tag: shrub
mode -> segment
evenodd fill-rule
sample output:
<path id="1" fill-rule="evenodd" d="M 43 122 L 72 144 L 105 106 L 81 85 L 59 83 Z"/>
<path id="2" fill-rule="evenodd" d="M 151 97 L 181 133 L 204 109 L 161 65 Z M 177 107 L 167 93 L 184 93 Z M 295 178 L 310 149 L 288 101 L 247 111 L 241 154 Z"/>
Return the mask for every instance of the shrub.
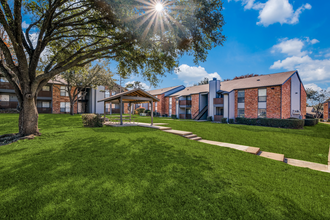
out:
<path id="1" fill-rule="evenodd" d="M 171 115 L 172 120 L 173 119 L 177 119 L 177 115 Z"/>
<path id="2" fill-rule="evenodd" d="M 103 126 L 102 121 L 103 123 L 103 120 L 100 114 L 82 114 L 82 118 L 83 124 L 85 127 L 101 127 Z"/>
<path id="3" fill-rule="evenodd" d="M 328 119 L 327 122 L 330 122 L 330 119 Z"/>
<path id="4" fill-rule="evenodd" d="M 151 111 L 149 110 L 145 110 L 145 112 L 147 116 L 151 116 Z"/>
<path id="5" fill-rule="evenodd" d="M 227 118 L 222 118 L 221 121 L 221 123 L 227 123 Z"/>
<path id="6" fill-rule="evenodd" d="M 247 118 L 242 118 L 239 117 L 235 119 L 238 124 L 257 125 L 258 126 L 277 127 L 284 128 L 290 128 L 299 129 L 303 128 L 305 122 L 303 121 L 305 120 L 297 119 L 282 119 L 262 118 L 253 119 Z"/>
<path id="7" fill-rule="evenodd" d="M 146 108 L 139 108 L 135 110 L 134 113 L 135 114 L 140 115 L 140 113 L 144 113 L 145 109 Z"/>
<path id="8" fill-rule="evenodd" d="M 304 122 L 304 126 L 313 126 L 317 124 L 318 124 L 318 119 L 305 119 Z"/>
<path id="9" fill-rule="evenodd" d="M 228 122 L 230 124 L 234 124 L 234 119 L 229 119 Z"/>
<path id="10" fill-rule="evenodd" d="M 212 116 L 208 116 L 207 119 L 207 121 L 212 121 Z"/>

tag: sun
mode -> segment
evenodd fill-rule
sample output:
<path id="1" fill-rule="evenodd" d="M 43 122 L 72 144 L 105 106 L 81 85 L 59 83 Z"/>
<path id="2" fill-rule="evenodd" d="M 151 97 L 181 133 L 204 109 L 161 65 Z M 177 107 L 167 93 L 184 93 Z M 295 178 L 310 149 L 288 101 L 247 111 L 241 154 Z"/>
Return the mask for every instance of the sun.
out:
<path id="1" fill-rule="evenodd" d="M 164 8 L 163 4 L 159 3 L 158 2 L 155 6 L 155 8 L 157 12 L 161 12 Z"/>

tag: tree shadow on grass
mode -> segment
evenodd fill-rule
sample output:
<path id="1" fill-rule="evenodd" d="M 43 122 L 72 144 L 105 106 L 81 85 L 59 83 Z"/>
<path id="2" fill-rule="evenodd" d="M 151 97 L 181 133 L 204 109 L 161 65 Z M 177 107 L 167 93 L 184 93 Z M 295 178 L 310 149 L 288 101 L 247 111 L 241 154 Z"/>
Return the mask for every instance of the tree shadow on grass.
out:
<path id="1" fill-rule="evenodd" d="M 311 219 L 318 218 L 303 210 L 292 201 L 288 211 L 284 206 L 282 212 L 274 211 L 271 205 L 259 198 L 254 190 L 246 188 L 237 188 L 233 182 L 223 178 L 219 173 L 215 172 L 214 167 L 205 157 L 190 155 L 186 151 L 177 149 L 169 143 L 156 140 L 150 137 L 120 140 L 112 140 L 89 137 L 69 141 L 65 144 L 66 148 L 42 150 L 32 155 L 27 155 L 19 162 L 6 169 L 0 170 L 0 218 L 11 219 L 172 219 L 283 219 L 293 219 L 294 214 Z"/>

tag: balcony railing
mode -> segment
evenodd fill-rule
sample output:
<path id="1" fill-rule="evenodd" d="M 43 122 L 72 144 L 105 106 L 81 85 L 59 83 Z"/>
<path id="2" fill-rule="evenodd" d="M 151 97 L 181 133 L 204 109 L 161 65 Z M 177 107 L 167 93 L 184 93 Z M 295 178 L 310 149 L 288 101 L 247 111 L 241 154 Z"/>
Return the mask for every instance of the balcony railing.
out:
<path id="1" fill-rule="evenodd" d="M 191 106 L 191 100 L 180 100 L 179 103 L 180 106 Z"/>
<path id="2" fill-rule="evenodd" d="M 52 97 L 52 95 L 51 91 L 41 91 L 38 93 L 38 97 Z"/>
<path id="3" fill-rule="evenodd" d="M 221 121 L 221 120 L 223 117 L 223 115 L 214 115 L 214 121 Z"/>
<path id="4" fill-rule="evenodd" d="M 182 119 L 191 119 L 191 117 L 192 119 L 191 114 L 179 114 L 179 118 Z"/>
<path id="5" fill-rule="evenodd" d="M 0 89 L 6 89 L 13 90 L 14 89 L 9 82 L 0 82 Z"/>
<path id="6" fill-rule="evenodd" d="M 223 98 L 214 98 L 213 103 L 216 104 L 224 104 L 224 102 Z"/>
<path id="7" fill-rule="evenodd" d="M 0 109 L 14 109 L 14 108 L 16 109 L 18 105 L 18 102 L 10 101 L 0 101 Z"/>
<path id="8" fill-rule="evenodd" d="M 39 107 L 37 108 L 38 112 L 39 113 L 52 113 L 52 108 Z"/>

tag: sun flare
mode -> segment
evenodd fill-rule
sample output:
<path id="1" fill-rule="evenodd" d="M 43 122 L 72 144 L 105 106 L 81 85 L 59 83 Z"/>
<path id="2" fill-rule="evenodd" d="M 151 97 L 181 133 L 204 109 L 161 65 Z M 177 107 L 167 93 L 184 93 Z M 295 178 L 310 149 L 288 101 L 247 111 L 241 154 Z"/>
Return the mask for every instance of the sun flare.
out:
<path id="1" fill-rule="evenodd" d="M 157 3 L 155 7 L 155 8 L 157 12 L 161 12 L 164 8 L 164 7 L 161 3 Z"/>

